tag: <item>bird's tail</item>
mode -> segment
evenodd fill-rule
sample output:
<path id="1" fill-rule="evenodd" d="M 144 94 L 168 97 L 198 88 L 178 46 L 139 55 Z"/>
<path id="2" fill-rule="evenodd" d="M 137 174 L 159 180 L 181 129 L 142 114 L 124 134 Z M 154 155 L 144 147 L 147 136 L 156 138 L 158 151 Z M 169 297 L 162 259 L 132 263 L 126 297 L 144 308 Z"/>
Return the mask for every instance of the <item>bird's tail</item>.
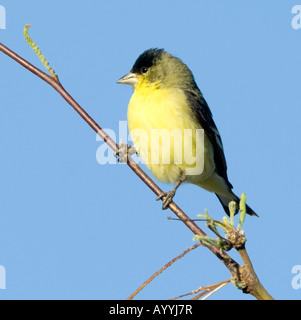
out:
<path id="1" fill-rule="evenodd" d="M 233 193 L 232 194 L 232 198 L 227 197 L 216 194 L 216 195 L 223 207 L 225 211 L 228 216 L 230 215 L 229 208 L 228 206 L 230 201 L 235 201 L 236 203 L 236 210 L 235 214 L 237 214 L 239 206 L 240 198 L 238 197 Z M 247 205 L 246 206 L 246 213 L 252 216 L 258 216 L 254 211 L 254 210 Z"/>

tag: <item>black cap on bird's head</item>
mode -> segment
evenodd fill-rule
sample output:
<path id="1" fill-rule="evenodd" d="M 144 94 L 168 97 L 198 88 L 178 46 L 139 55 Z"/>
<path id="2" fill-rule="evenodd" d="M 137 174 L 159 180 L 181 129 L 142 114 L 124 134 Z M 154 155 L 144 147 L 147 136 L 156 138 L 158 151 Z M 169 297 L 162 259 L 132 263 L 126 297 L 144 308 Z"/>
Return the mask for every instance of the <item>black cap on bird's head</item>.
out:
<path id="1" fill-rule="evenodd" d="M 157 87 L 175 87 L 184 89 L 186 88 L 197 87 L 195 83 L 193 75 L 189 69 L 179 58 L 175 57 L 168 53 L 163 49 L 148 49 L 140 55 L 134 64 L 130 72 L 116 82 L 116 83 L 135 85 L 143 83 L 147 85 L 155 85 Z"/>
<path id="2" fill-rule="evenodd" d="M 156 60 L 159 60 L 165 52 L 164 49 L 149 49 L 142 53 L 138 58 L 134 64 L 132 69 L 131 72 L 138 74 L 142 74 L 147 72 L 148 68 L 149 68 L 155 64 Z"/>
<path id="3" fill-rule="evenodd" d="M 165 52 L 164 49 L 149 49 L 145 51 L 137 58 L 137 59 L 132 68 L 130 72 L 117 81 L 117 83 L 134 85 L 138 83 L 138 76 L 147 73 L 148 69 L 153 66 L 158 59 L 160 59 Z"/>

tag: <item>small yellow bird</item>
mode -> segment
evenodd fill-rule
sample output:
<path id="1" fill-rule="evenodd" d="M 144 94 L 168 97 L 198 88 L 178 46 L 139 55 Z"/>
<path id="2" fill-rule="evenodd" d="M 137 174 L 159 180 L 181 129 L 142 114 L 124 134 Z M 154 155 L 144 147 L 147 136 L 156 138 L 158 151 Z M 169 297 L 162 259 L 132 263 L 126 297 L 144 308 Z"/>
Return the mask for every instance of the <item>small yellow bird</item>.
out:
<path id="1" fill-rule="evenodd" d="M 177 189 L 183 182 L 194 184 L 216 194 L 225 211 L 229 215 L 228 203 L 235 200 L 238 209 L 239 198 L 232 191 L 233 187 L 227 178 L 227 167 L 221 137 L 213 120 L 211 112 L 188 67 L 178 58 L 173 56 L 162 49 L 149 49 L 140 55 L 129 73 L 120 79 L 116 83 L 134 85 L 134 92 L 128 105 L 128 125 L 135 149 L 152 173 L 158 180 L 175 185 L 172 190 L 159 196 L 156 200 L 163 199 L 163 209 L 167 208 L 172 201 Z M 247 205 L 247 214 L 252 215 L 258 215 Z"/>

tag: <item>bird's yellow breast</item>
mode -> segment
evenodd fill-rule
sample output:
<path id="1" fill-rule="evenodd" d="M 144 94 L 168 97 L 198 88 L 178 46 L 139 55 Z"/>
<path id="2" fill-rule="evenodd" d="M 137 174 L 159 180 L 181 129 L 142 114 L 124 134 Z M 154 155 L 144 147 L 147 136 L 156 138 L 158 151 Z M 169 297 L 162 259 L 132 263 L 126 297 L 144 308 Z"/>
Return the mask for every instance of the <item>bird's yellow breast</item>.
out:
<path id="1" fill-rule="evenodd" d="M 198 177 L 191 176 L 190 182 L 195 183 L 194 180 L 203 180 L 212 175 L 215 168 L 213 158 L 213 150 L 205 134 L 200 141 L 196 135 L 197 129 L 202 129 L 201 125 L 195 118 L 187 101 L 185 94 L 182 90 L 175 88 L 157 88 L 154 86 L 140 86 L 133 92 L 128 109 L 128 124 L 132 140 L 137 151 L 140 156 L 158 180 L 174 184 L 177 183 L 182 172 L 195 166 L 193 162 L 197 156 L 197 151 L 201 149 L 204 153 L 205 165 L 201 172 L 197 174 Z"/>

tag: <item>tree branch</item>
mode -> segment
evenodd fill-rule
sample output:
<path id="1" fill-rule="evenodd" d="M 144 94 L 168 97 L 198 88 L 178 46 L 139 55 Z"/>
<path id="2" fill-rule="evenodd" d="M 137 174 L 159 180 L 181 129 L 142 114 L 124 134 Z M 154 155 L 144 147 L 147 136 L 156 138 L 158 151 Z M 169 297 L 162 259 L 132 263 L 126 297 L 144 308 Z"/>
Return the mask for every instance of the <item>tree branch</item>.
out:
<path id="1" fill-rule="evenodd" d="M 24 59 L 1 43 L 0 44 L 0 51 L 1 51 L 31 72 L 53 87 L 67 102 L 83 119 L 100 137 L 114 152 L 117 152 L 119 147 L 113 139 L 103 131 L 103 130 L 88 114 L 62 86 L 57 77 L 51 77 Z M 206 247 L 220 260 L 222 261 L 229 270 L 234 280 L 235 279 L 241 279 L 241 275 L 242 267 L 223 250 L 214 246 L 207 244 L 202 244 Z M 193 234 L 205 237 L 206 233 L 189 218 L 174 202 L 169 204 L 169 209 L 173 211 L 176 215 L 193 233 Z M 158 196 L 163 192 L 154 182 L 137 164 L 132 161 L 128 160 L 127 164 L 144 183 Z M 264 295 L 256 295 L 255 289 L 260 287 L 255 286 L 254 290 L 246 291 L 258 298 L 266 297 Z M 246 283 L 247 287 L 253 284 Z M 250 269 L 250 275 L 253 273 Z M 251 280 L 251 277 L 247 278 Z M 262 286 L 263 290 L 266 291 Z"/>
<path id="2" fill-rule="evenodd" d="M 265 289 L 260 282 L 256 274 L 248 254 L 245 248 L 245 245 L 241 246 L 243 247 L 237 249 L 237 250 L 243 261 L 244 265 L 242 268 L 241 272 L 242 276 L 242 280 L 247 284 L 246 288 L 242 290 L 245 293 L 249 293 L 254 296 L 257 300 L 273 300 L 273 298 Z"/>

